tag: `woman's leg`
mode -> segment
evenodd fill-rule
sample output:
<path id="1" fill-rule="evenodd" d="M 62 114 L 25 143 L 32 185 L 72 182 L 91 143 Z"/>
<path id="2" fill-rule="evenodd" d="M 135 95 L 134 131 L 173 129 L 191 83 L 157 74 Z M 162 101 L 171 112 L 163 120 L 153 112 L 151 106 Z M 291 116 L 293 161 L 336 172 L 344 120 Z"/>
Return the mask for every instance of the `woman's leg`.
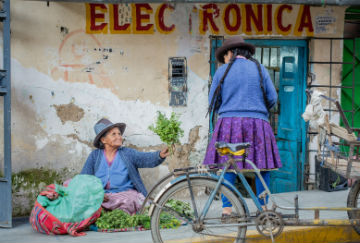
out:
<path id="1" fill-rule="evenodd" d="M 223 204 L 223 214 L 231 214 L 232 210 L 231 208 L 232 206 L 231 202 L 224 196 L 222 194 L 221 197 Z M 224 176 L 224 180 L 225 179 L 231 183 L 233 185 L 235 184 L 236 176 L 237 176 L 236 173 L 230 172 L 226 172 Z"/>
<path id="2" fill-rule="evenodd" d="M 255 180 L 256 190 L 256 194 L 258 198 L 259 196 L 259 194 L 263 192 L 265 189 L 263 185 L 258 177 L 259 176 L 256 176 Z M 270 179 L 270 172 L 268 171 L 262 171 L 260 172 L 267 186 L 268 187 L 269 187 Z M 265 205 L 266 204 L 268 200 L 268 196 L 266 196 L 266 202 L 265 204 L 264 200 L 259 200 L 261 205 Z"/>
<path id="3" fill-rule="evenodd" d="M 107 193 L 105 194 L 108 200 L 107 201 L 102 203 L 102 207 L 108 210 L 111 210 L 120 209 L 127 213 L 131 215 L 135 214 L 140 209 L 145 198 L 143 195 L 135 190 L 127 190 L 129 191 L 125 191 L 116 193 Z"/>

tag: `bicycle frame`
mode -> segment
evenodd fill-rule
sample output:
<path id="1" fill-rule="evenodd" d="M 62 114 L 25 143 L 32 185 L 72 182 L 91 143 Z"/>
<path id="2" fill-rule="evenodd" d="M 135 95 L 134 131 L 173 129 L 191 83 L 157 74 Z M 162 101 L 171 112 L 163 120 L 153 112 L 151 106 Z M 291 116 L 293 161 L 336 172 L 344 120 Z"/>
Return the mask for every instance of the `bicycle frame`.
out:
<path id="1" fill-rule="evenodd" d="M 239 160 L 235 160 L 232 155 L 228 155 L 229 158 L 225 164 L 225 168 L 222 171 L 219 177 L 215 190 L 213 190 L 208 199 L 205 205 L 203 210 L 200 215 L 199 218 L 201 220 L 205 217 L 213 200 L 214 200 L 215 196 L 224 180 L 225 173 L 227 172 L 230 166 L 234 166 L 237 175 L 246 189 L 258 210 L 262 213 L 263 209 L 258 198 L 253 191 L 242 172 L 238 169 L 236 162 L 240 161 Z M 253 169 L 256 174 L 259 178 L 265 190 L 265 193 L 270 196 L 269 197 L 272 201 L 274 205 L 276 205 L 275 201 L 272 196 L 270 191 L 265 182 L 260 172 L 260 171 L 253 162 L 247 159 L 245 159 L 245 163 L 246 161 Z M 236 190 L 237 195 L 238 194 L 242 194 L 235 188 L 232 190 Z"/>
<path id="2" fill-rule="evenodd" d="M 235 168 L 237 175 L 247 191 L 259 212 L 265 212 L 261 205 L 259 199 L 255 194 L 244 176 L 242 171 L 238 169 L 236 163 L 243 160 L 234 159 L 232 155 L 226 155 L 230 158 L 226 162 L 219 176 L 213 174 L 195 172 L 191 172 L 190 169 L 196 169 L 192 168 L 179 169 L 177 173 L 178 177 L 173 180 L 163 188 L 153 201 L 149 211 L 149 215 L 152 215 L 153 209 L 154 206 L 161 207 L 156 203 L 162 195 L 168 188 L 181 181 L 186 180 L 188 181 L 190 193 L 192 195 L 191 179 L 197 177 L 207 177 L 217 181 L 216 187 L 211 193 L 205 204 L 203 211 L 199 212 L 195 205 L 195 200 L 194 196 L 191 196 L 191 203 L 194 208 L 194 215 L 199 222 L 205 218 L 212 203 L 221 185 L 223 185 L 227 187 L 235 193 L 243 203 L 247 215 L 250 216 L 250 212 L 242 194 L 230 183 L 224 179 L 225 174 L 232 165 Z M 319 211 L 358 211 L 358 208 L 338 207 L 334 208 L 328 207 L 320 207 L 300 208 L 298 204 L 298 199 L 296 195 L 295 200 L 295 207 L 286 207 L 277 205 L 275 199 L 271 193 L 262 176 L 260 171 L 252 161 L 245 159 L 245 162 L 249 164 L 253 169 L 254 173 L 257 175 L 265 190 L 260 194 L 267 194 L 263 197 L 269 196 L 269 199 L 272 203 L 272 209 L 274 210 L 277 208 L 285 210 L 294 210 L 296 214 L 284 215 L 282 216 L 295 219 L 293 220 L 286 220 L 283 225 L 290 226 L 320 226 L 324 225 L 333 226 L 342 226 L 347 225 L 360 224 L 360 220 L 340 220 L 336 219 L 320 220 L 319 217 Z M 310 210 L 315 212 L 314 220 L 299 220 L 299 210 Z"/>

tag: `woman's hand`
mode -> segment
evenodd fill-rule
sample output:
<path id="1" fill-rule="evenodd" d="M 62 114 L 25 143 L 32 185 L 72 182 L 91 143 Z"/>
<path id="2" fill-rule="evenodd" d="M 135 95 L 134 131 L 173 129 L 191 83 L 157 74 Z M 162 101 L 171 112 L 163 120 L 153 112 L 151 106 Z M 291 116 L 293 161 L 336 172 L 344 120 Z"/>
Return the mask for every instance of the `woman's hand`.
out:
<path id="1" fill-rule="evenodd" d="M 165 147 L 167 148 L 162 149 L 160 153 L 160 157 L 163 159 L 165 158 L 170 154 L 169 151 L 168 147 Z"/>

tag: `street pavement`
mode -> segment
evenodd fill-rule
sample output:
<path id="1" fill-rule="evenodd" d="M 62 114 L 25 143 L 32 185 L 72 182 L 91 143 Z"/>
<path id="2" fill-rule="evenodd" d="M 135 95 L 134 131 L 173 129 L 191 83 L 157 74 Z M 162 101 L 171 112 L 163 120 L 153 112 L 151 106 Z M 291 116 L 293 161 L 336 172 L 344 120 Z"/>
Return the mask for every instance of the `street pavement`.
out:
<path id="1" fill-rule="evenodd" d="M 33 231 L 29 223 L 27 218 L 14 219 L 14 228 L 0 228 L 0 243 L 49 243 L 53 242 L 76 243 L 86 242 L 109 243 L 152 243 L 151 231 L 122 232 L 110 233 L 87 231 L 85 236 L 74 237 L 67 235 L 46 235 Z M 360 242 L 360 238 L 351 227 L 332 227 L 327 226 L 323 227 L 285 227 L 284 233 L 274 240 L 278 243 L 283 242 L 319 243 Z M 315 190 L 273 194 L 276 204 L 285 207 L 294 207 L 294 196 L 298 195 L 300 208 L 309 207 L 346 207 L 347 198 L 349 190 L 330 192 Z M 346 211 L 320 211 L 320 219 L 348 219 Z M 258 235 L 254 227 L 250 227 L 247 234 L 250 238 L 246 242 L 271 242 L 270 239 L 253 241 Z M 314 219 L 314 211 L 300 211 L 300 219 Z M 182 234 L 178 236 L 178 242 L 192 242 L 189 238 L 191 231 L 188 236 Z M 246 199 L 250 210 L 255 207 L 250 199 Z M 281 212 L 290 214 L 294 213 L 293 209 L 286 212 L 280 209 Z M 306 240 L 301 240 L 301 235 L 305 235 L 308 233 Z M 198 242 L 210 242 L 208 239 L 202 239 Z M 223 240 L 211 242 L 227 242 Z"/>

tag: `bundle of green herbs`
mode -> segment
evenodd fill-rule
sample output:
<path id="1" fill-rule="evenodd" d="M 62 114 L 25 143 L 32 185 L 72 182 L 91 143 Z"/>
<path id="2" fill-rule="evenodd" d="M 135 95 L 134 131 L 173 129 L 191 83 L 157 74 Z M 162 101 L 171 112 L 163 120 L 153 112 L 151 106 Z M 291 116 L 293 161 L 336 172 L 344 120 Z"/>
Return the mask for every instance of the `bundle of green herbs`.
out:
<path id="1" fill-rule="evenodd" d="M 180 127 L 181 123 L 178 119 L 178 117 L 173 111 L 169 119 L 164 114 L 159 111 L 158 112 L 158 116 L 155 125 L 154 124 L 149 126 L 149 129 L 159 136 L 162 142 L 166 143 L 169 148 L 171 154 L 175 154 L 174 153 L 175 144 L 180 143 L 180 138 L 183 136 L 184 132 Z"/>
<path id="2" fill-rule="evenodd" d="M 100 229 L 121 229 L 134 227 L 138 226 L 142 226 L 146 229 L 150 229 L 150 218 L 147 214 L 146 210 L 144 214 L 140 214 L 130 215 L 119 209 L 107 212 L 103 211 L 101 215 L 97 220 L 95 224 Z M 166 203 L 166 207 L 168 207 L 175 211 L 180 215 L 186 217 L 191 218 L 193 214 L 189 203 L 182 202 L 177 200 L 171 199 Z M 182 223 L 181 221 L 171 214 L 163 211 L 160 215 L 160 228 L 175 228 L 179 227 Z"/>

